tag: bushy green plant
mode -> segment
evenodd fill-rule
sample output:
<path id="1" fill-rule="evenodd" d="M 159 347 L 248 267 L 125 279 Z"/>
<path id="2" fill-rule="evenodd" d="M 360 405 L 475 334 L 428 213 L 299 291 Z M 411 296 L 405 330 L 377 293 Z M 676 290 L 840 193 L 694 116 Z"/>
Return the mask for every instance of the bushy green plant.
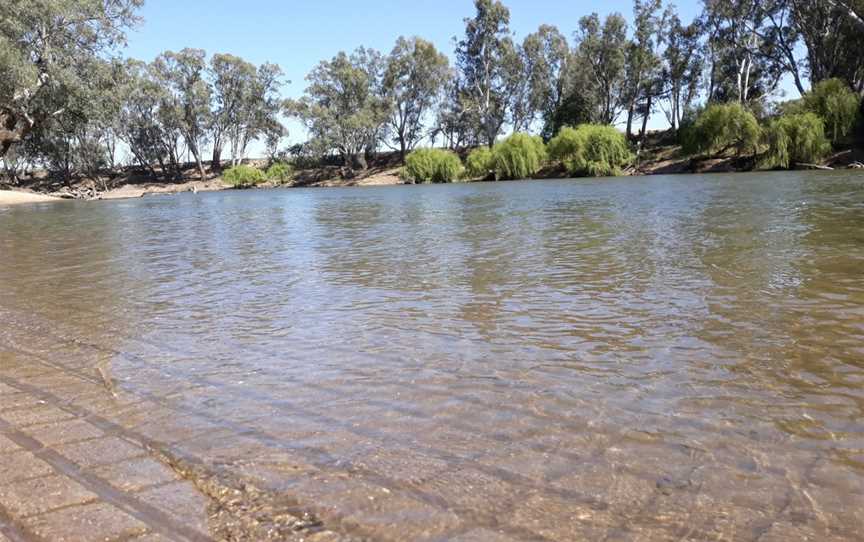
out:
<path id="1" fill-rule="evenodd" d="M 466 160 L 466 171 L 469 178 L 476 179 L 485 179 L 493 173 L 495 168 L 493 151 L 486 146 L 476 148 L 470 152 Z"/>
<path id="2" fill-rule="evenodd" d="M 609 176 L 620 175 L 623 168 L 631 162 L 633 157 L 624 135 L 612 126 L 583 124 L 576 128 L 564 127 L 548 145 L 550 156 L 555 160 L 563 162 L 570 174 L 578 176 Z"/>
<path id="3" fill-rule="evenodd" d="M 764 162 L 767 167 L 789 168 L 792 163 L 816 163 L 830 152 L 830 144 L 825 135 L 823 119 L 813 113 L 802 114 L 788 114 L 772 121 L 764 131 L 763 139 L 768 148 L 764 157 Z"/>
<path id="4" fill-rule="evenodd" d="M 505 180 L 526 179 L 537 173 L 544 165 L 547 155 L 545 145 L 540 137 L 521 133 L 515 133 L 503 141 L 495 145 L 492 151 L 495 174 L 497 179 Z"/>
<path id="5" fill-rule="evenodd" d="M 463 172 L 463 168 L 459 157 L 451 151 L 438 149 L 418 149 L 409 154 L 406 158 L 406 164 L 402 171 L 402 177 L 416 183 L 444 183 L 457 181 Z"/>
<path id="6" fill-rule="evenodd" d="M 223 174 L 223 181 L 236 188 L 248 188 L 262 183 L 266 181 L 265 173 L 254 167 L 241 164 L 228 169 Z"/>
<path id="7" fill-rule="evenodd" d="M 698 117 L 692 125 L 683 130 L 681 135 L 683 150 L 689 154 L 698 154 L 719 155 L 734 149 L 738 155 L 756 152 L 760 138 L 761 132 L 758 122 L 754 115 L 737 102 L 727 104 L 714 104 L 707 107 Z"/>
<path id="8" fill-rule="evenodd" d="M 285 162 L 275 162 L 269 167 L 265 173 L 267 180 L 282 184 L 291 180 L 293 173 L 293 169 L 291 165 Z"/>
<path id="9" fill-rule="evenodd" d="M 837 143 L 852 132 L 856 125 L 861 105 L 860 98 L 845 82 L 839 79 L 830 79 L 821 82 L 814 86 L 812 90 L 803 97 L 803 104 L 807 111 L 814 113 L 823 119 L 827 133 L 833 143 Z"/>

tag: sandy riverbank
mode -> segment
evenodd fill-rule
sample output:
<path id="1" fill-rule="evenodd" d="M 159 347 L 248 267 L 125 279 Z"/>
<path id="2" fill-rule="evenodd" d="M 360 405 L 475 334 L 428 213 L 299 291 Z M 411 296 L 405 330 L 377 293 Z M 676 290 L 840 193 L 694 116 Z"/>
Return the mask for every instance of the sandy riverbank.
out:
<path id="1" fill-rule="evenodd" d="M 0 190 L 0 206 L 28 203 L 53 202 L 59 201 L 59 198 L 32 192 L 5 190 Z"/>

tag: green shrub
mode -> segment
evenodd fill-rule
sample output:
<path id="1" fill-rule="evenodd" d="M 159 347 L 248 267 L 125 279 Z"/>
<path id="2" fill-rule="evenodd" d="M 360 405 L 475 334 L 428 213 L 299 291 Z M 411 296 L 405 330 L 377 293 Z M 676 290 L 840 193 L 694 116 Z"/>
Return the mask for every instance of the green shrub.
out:
<path id="1" fill-rule="evenodd" d="M 291 180 L 293 173 L 293 169 L 291 165 L 285 162 L 275 162 L 269 167 L 265 173 L 267 180 L 283 184 Z"/>
<path id="2" fill-rule="evenodd" d="M 825 135 L 823 120 L 813 112 L 802 114 L 788 114 L 772 121 L 765 129 L 763 139 L 768 148 L 763 160 L 767 167 L 789 168 L 792 163 L 816 163 L 830 152 L 830 144 Z"/>
<path id="3" fill-rule="evenodd" d="M 760 128 L 755 116 L 741 105 L 736 103 L 729 104 L 714 104 L 707 107 L 698 117 L 692 125 L 682 130 L 682 145 L 686 154 L 697 154 L 720 155 L 731 149 L 735 149 L 737 154 L 751 153 L 756 154 L 760 137 Z"/>
<path id="4" fill-rule="evenodd" d="M 475 179 L 486 179 L 493 173 L 495 168 L 493 151 L 486 146 L 476 148 L 470 152 L 466 160 L 466 168 L 468 177 Z"/>
<path id="5" fill-rule="evenodd" d="M 839 79 L 830 79 L 821 82 L 814 86 L 812 90 L 803 97 L 803 103 L 806 110 L 816 114 L 823 119 L 828 134 L 833 143 L 838 143 L 846 136 L 852 133 L 858 118 L 860 105 L 860 98 L 846 83 Z"/>
<path id="6" fill-rule="evenodd" d="M 503 141 L 495 145 L 492 152 L 495 174 L 497 179 L 505 180 L 526 179 L 537 173 L 543 166 L 546 160 L 547 152 L 541 137 L 520 133 L 515 133 Z"/>
<path id="7" fill-rule="evenodd" d="M 243 165 L 237 165 L 225 171 L 223 175 L 224 182 L 236 188 L 246 188 L 251 187 L 266 181 L 265 173 L 254 167 Z"/>
<path id="8" fill-rule="evenodd" d="M 463 168 L 459 157 L 451 151 L 438 149 L 418 149 L 409 154 L 406 159 L 406 164 L 402 171 L 402 177 L 416 183 L 444 183 L 457 181 L 462 174 Z"/>
<path id="9" fill-rule="evenodd" d="M 576 176 L 609 176 L 620 175 L 623 168 L 631 162 L 633 157 L 624 135 L 612 126 L 583 124 L 576 128 L 568 127 L 563 128 L 556 137 L 551 140 L 548 146 L 550 155 L 555 160 L 563 162 L 569 173 Z"/>

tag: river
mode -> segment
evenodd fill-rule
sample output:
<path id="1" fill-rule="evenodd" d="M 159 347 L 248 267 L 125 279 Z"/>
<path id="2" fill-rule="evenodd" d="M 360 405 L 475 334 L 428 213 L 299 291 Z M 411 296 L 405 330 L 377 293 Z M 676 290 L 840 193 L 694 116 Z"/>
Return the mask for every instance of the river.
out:
<path id="1" fill-rule="evenodd" d="M 120 392 L 150 398 L 152 420 L 116 417 L 216 469 L 241 474 L 319 515 L 342 531 L 383 540 L 686 540 L 857 540 L 864 529 L 864 176 L 851 172 L 772 173 L 334 189 L 297 189 L 190 194 L 101 203 L 66 202 L 0 209 L 0 345 L 7 368 L 38 354 L 71 367 L 107 366 Z"/>

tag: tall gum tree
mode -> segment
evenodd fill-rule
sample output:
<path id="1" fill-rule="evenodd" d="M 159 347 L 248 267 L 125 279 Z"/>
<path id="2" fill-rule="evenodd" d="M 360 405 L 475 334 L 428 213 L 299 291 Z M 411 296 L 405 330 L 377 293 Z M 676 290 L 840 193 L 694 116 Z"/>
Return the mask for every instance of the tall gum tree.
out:
<path id="1" fill-rule="evenodd" d="M 478 132 L 488 146 L 493 146 L 507 118 L 508 106 L 513 80 L 507 62 L 515 59 L 512 53 L 514 47 L 509 34 L 510 11 L 498 0 L 475 0 L 476 16 L 465 20 L 465 36 L 457 44 L 456 52 L 457 64 L 461 79 L 463 107 L 472 111 L 470 116 L 476 119 Z"/>
<path id="2" fill-rule="evenodd" d="M 144 0 L 4 0 L 0 5 L 0 76 L 0 157 L 5 156 L 13 145 L 23 140 L 34 126 L 64 112 L 62 100 L 43 100 L 44 94 L 53 92 L 63 94 L 63 85 L 85 85 L 87 79 L 81 77 L 81 65 L 124 42 L 124 30 L 136 22 L 135 12 Z M 58 109 L 46 110 L 41 107 L 48 102 L 54 104 Z"/>
<path id="3" fill-rule="evenodd" d="M 386 123 L 403 163 L 407 153 L 414 149 L 424 136 L 425 122 L 433 106 L 440 99 L 451 74 L 449 62 L 446 56 L 438 52 L 432 43 L 417 37 L 409 38 L 399 37 L 386 62 L 382 86 L 385 98 L 391 103 L 391 113 Z"/>

